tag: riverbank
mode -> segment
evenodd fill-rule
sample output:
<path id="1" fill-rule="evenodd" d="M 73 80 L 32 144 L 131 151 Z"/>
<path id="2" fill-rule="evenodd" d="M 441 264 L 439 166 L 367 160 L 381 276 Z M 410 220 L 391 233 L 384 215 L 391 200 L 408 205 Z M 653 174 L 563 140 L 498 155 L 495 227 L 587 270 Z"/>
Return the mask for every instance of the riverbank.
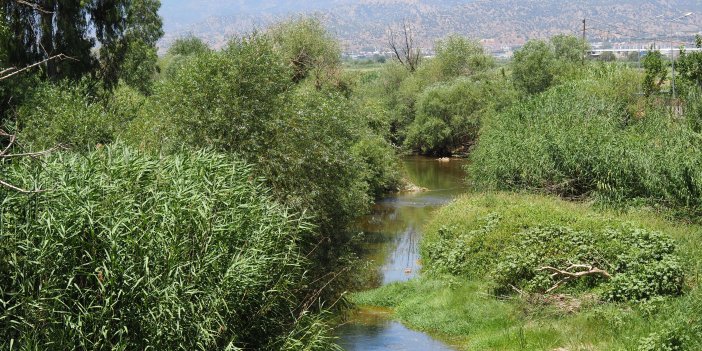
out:
<path id="1" fill-rule="evenodd" d="M 376 306 L 392 309 L 395 319 L 414 329 L 423 331 L 465 350 L 700 350 L 702 323 L 702 296 L 698 284 L 702 253 L 702 227 L 671 222 L 647 211 L 616 213 L 597 210 L 589 204 L 568 202 L 545 196 L 506 194 L 465 196 L 438 211 L 426 227 L 421 250 L 425 270 L 420 278 L 353 295 L 352 300 L 359 305 Z M 500 289 L 507 272 L 524 271 L 520 251 L 529 256 L 530 246 L 520 241 L 535 228 L 569 228 L 577 233 L 592 233 L 582 237 L 582 246 L 607 252 L 607 247 L 616 247 L 616 254 L 598 263 L 613 276 L 611 280 L 592 277 L 570 281 L 546 295 L 541 286 L 551 287 L 553 280 L 538 284 L 539 274 L 523 273 L 530 279 L 512 279 L 513 289 Z M 560 243 L 552 246 L 548 243 L 537 247 L 552 247 L 550 251 L 539 252 L 534 262 L 551 258 L 554 252 L 566 256 L 572 252 L 566 249 L 570 232 L 564 230 L 549 241 Z M 642 274 L 646 270 L 626 269 L 612 265 L 623 254 L 634 265 L 654 268 L 651 275 Z M 616 235 L 599 236 L 614 231 L 626 233 L 620 241 Z M 602 242 L 588 241 L 590 237 L 611 238 Z M 628 277 L 636 277 L 627 285 L 617 286 Z M 506 264 L 515 264 L 511 269 L 500 269 Z M 682 274 L 684 280 L 676 281 L 677 273 Z M 569 257 L 596 257 L 592 254 Z M 610 291 L 620 291 L 621 295 L 612 295 Z M 443 253 L 437 256 L 437 244 Z"/>
<path id="2" fill-rule="evenodd" d="M 376 203 L 371 214 L 363 218 L 359 224 L 359 229 L 364 232 L 361 259 L 365 264 L 365 269 L 359 273 L 359 284 L 351 288 L 360 291 L 377 288 L 384 285 L 416 279 L 417 274 L 421 268 L 419 260 L 419 243 L 424 232 L 425 224 L 433 217 L 437 210 L 450 202 L 465 191 L 463 182 L 465 161 L 440 162 L 433 158 L 412 156 L 403 158 L 401 164 L 406 182 L 414 185 L 423 191 L 409 191 L 390 194 Z M 412 330 L 392 319 L 392 311 L 372 308 L 349 311 L 337 329 L 340 344 L 346 351 L 361 350 L 400 350 L 404 351 L 451 350 L 450 347 L 420 332 Z"/>

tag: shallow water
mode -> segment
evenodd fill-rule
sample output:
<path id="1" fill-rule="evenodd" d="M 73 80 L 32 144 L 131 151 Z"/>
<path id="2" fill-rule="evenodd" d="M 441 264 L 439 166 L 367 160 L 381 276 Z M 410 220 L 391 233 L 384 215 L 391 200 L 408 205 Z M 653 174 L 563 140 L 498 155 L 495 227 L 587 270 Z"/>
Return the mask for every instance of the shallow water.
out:
<path id="1" fill-rule="evenodd" d="M 414 157 L 405 159 L 403 163 L 407 178 L 417 185 L 429 189 L 425 192 L 396 194 L 389 196 L 376 204 L 373 213 L 362 220 L 362 228 L 365 234 L 365 250 L 364 257 L 376 272 L 367 288 L 376 287 L 394 282 L 405 281 L 414 278 L 421 268 L 418 246 L 423 230 L 423 226 L 430 218 L 433 211 L 451 201 L 457 196 L 464 192 L 463 177 L 463 161 L 455 160 L 445 163 L 429 158 Z M 399 323 L 391 320 L 388 312 L 377 309 L 364 309 L 353 314 L 346 323 L 338 328 L 339 343 L 346 350 L 401 350 L 405 351 L 424 350 L 452 350 L 448 347 L 425 334 L 410 330 Z"/>

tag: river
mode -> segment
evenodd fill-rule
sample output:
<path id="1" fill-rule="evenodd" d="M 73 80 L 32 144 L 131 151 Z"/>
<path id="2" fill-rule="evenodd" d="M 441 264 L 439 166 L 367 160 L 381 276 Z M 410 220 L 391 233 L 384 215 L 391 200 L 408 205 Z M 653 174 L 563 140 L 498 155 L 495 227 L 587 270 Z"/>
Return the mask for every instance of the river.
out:
<path id="1" fill-rule="evenodd" d="M 370 288 L 414 278 L 420 270 L 419 253 L 418 247 L 424 225 L 436 209 L 446 204 L 465 191 L 463 182 L 464 174 L 463 169 L 464 161 L 454 160 L 447 162 L 440 162 L 435 159 L 419 157 L 413 157 L 402 160 L 406 177 L 415 184 L 429 190 L 424 192 L 394 194 L 383 199 L 376 204 L 372 213 L 362 220 L 362 228 L 365 234 L 365 249 L 363 257 L 371 266 L 372 276 Z M 399 350 L 403 351 L 426 350 L 453 350 L 448 346 L 433 339 L 425 334 L 411 330 L 390 318 L 390 312 L 379 309 L 362 309 L 351 314 L 347 321 L 338 328 L 339 343 L 346 351 Z"/>

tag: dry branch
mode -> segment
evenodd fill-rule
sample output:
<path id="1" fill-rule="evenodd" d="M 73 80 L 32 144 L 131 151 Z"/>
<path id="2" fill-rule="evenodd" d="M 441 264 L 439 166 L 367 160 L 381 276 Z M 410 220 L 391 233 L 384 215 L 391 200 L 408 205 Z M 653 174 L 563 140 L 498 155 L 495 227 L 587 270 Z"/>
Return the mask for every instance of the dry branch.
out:
<path id="1" fill-rule="evenodd" d="M 398 41 L 395 31 L 391 28 L 388 29 L 388 43 L 396 58 L 399 62 L 413 73 L 417 68 L 421 57 L 420 49 L 416 47 L 414 39 L 414 30 L 410 23 L 406 20 L 403 20 L 402 25 L 400 43 Z"/>
<path id="2" fill-rule="evenodd" d="M 47 10 L 43 8 L 37 4 L 22 0 L 14 0 L 16 3 L 28 6 L 35 10 L 45 14 L 54 14 L 54 12 L 52 11 Z"/>
<path id="3" fill-rule="evenodd" d="M 540 268 L 538 271 L 547 271 L 552 273 L 550 277 L 554 279 L 561 277 L 560 281 L 546 291 L 546 293 L 551 293 L 567 282 L 586 276 L 600 276 L 611 280 L 611 275 L 606 271 L 590 265 L 578 264 L 574 264 L 563 270 L 553 267 L 548 266 Z"/>
<path id="4" fill-rule="evenodd" d="M 14 154 L 10 154 L 9 151 L 14 144 L 16 140 L 16 135 L 8 133 L 1 129 L 0 130 L 0 137 L 3 137 L 9 139 L 8 143 L 6 147 L 0 151 L 0 159 L 4 159 L 20 157 L 36 157 L 43 156 L 59 149 L 63 148 L 63 146 L 59 146 L 46 150 L 38 152 L 26 153 Z M 48 191 L 40 189 L 30 190 L 24 189 L 19 187 L 0 179 L 0 187 L 4 187 L 17 192 L 24 194 L 29 194 L 40 193 Z"/>
<path id="5" fill-rule="evenodd" d="M 18 74 L 29 70 L 33 68 L 53 60 L 61 60 L 68 59 L 77 60 L 63 54 L 57 54 L 46 59 L 27 66 L 21 69 L 17 69 L 13 68 L 6 69 L 0 72 L 0 81 L 7 79 Z"/>

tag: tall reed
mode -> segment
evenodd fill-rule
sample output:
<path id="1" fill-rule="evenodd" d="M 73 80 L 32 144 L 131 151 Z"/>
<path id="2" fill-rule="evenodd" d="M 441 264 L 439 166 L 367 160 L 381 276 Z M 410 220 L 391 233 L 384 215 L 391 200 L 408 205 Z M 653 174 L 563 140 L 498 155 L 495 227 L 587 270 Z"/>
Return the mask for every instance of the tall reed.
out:
<path id="1" fill-rule="evenodd" d="M 84 155 L 62 154 L 52 156 L 38 169 L 26 161 L 4 166 L 3 171 L 8 178 L 27 186 L 38 185 L 51 191 L 27 196 L 0 190 L 0 349 L 85 350 L 190 350 L 282 348 L 289 344 L 303 345 L 309 349 L 329 349 L 330 343 L 324 325 L 303 310 L 307 260 L 299 248 L 299 238 L 312 229 L 305 219 L 274 203 L 259 179 L 253 178 L 251 167 L 240 161 L 206 151 L 160 157 L 146 155 L 116 145 Z"/>

